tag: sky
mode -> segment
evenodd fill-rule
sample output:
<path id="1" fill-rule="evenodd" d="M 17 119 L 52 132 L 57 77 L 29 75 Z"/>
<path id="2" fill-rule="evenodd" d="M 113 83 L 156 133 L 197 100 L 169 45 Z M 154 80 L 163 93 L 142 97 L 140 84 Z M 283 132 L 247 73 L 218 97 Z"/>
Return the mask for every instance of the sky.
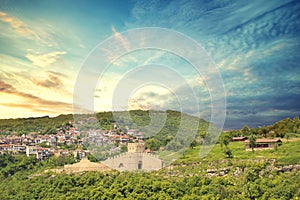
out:
<path id="1" fill-rule="evenodd" d="M 224 129 L 237 129 L 246 125 L 253 127 L 268 125 L 287 117 L 299 116 L 300 112 L 300 39 L 300 1 L 264 1 L 258 0 L 250 1 L 205 1 L 201 0 L 151 1 L 81 0 L 0 0 L 0 118 L 38 117 L 47 115 L 54 116 L 73 112 L 74 98 L 77 98 L 76 84 L 86 83 L 88 89 L 94 91 L 92 110 L 103 111 L 129 109 L 170 109 L 183 111 L 211 121 L 211 110 L 214 99 L 214 88 L 222 86 L 224 93 L 220 93 L 226 100 Z M 202 61 L 209 57 L 214 66 L 210 67 L 202 63 L 207 71 L 199 74 L 190 61 L 167 48 L 181 44 L 176 38 L 176 32 L 200 45 L 205 52 L 200 53 L 191 46 L 179 46 L 178 51 L 182 48 L 198 56 L 198 60 Z M 150 48 L 132 50 L 131 46 L 140 45 L 151 37 L 145 34 L 138 38 L 133 38 L 133 34 L 125 34 L 133 30 L 140 30 L 146 27 L 154 27 L 162 31 L 152 38 L 151 44 L 158 46 L 166 45 L 166 49 Z M 98 58 L 115 54 L 105 54 L 109 48 L 115 53 L 118 49 L 108 47 L 102 48 L 106 41 L 115 41 L 112 45 L 122 48 L 125 53 L 111 61 L 108 66 L 102 66 Z M 165 31 L 170 31 L 168 37 L 158 35 Z M 96 85 L 88 86 L 91 79 L 97 80 Z M 218 73 L 221 80 L 214 79 L 212 73 Z M 89 73 L 82 73 L 82 68 L 89 68 Z M 80 82 L 81 78 L 87 82 Z"/>

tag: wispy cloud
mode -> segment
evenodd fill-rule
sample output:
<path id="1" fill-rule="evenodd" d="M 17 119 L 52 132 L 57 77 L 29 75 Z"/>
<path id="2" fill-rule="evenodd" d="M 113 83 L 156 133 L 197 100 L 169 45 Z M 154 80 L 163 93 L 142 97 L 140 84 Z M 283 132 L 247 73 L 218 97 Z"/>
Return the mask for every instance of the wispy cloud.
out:
<path id="1" fill-rule="evenodd" d="M 28 53 L 25 57 L 29 60 L 35 65 L 41 67 L 47 67 L 56 62 L 61 58 L 60 55 L 63 55 L 67 53 L 68 52 L 62 51 L 54 51 L 56 52 L 52 52 L 45 54 L 34 54 Z"/>
<path id="2" fill-rule="evenodd" d="M 120 34 L 112 24 L 112 31 L 114 36 L 122 45 L 126 50 L 129 50 L 130 46 L 130 43 L 126 40 L 127 39 L 123 37 L 121 33 Z"/>
<path id="3" fill-rule="evenodd" d="M 20 35 L 30 39 L 37 40 L 37 41 L 40 40 L 40 37 L 31 29 L 30 28 L 27 24 L 15 17 L 11 16 L 8 14 L 4 12 L 0 12 L 0 21 L 1 21 L 8 24 L 11 27 Z"/>
<path id="4" fill-rule="evenodd" d="M 274 1 L 266 2 L 256 1 L 249 3 L 241 1 L 232 2 L 216 1 L 211 2 L 207 1 L 187 1 L 183 0 L 167 2 L 155 1 L 138 1 L 132 10 L 131 15 L 131 19 L 125 24 L 129 28 L 135 28 L 143 26 L 153 26 L 164 27 L 174 29 L 190 36 L 201 44 L 207 51 L 217 65 L 221 73 L 227 92 L 228 112 L 231 118 L 227 121 L 227 125 L 235 128 L 246 124 L 250 121 L 249 125 L 257 124 L 258 119 L 263 121 L 264 112 L 268 112 L 279 106 L 277 101 L 284 102 L 291 101 L 286 98 L 289 97 L 295 99 L 299 93 L 299 78 L 295 77 L 299 74 L 299 55 L 294 52 L 299 52 L 300 48 L 299 38 L 300 30 L 300 16 L 299 11 L 300 5 L 299 1 Z M 289 108 L 282 108 L 286 114 L 289 110 L 295 109 L 299 114 L 299 104 L 293 102 Z M 233 126 L 232 120 L 234 116 L 238 116 L 234 122 L 238 125 Z M 244 119 L 241 115 L 248 113 L 250 117 Z M 278 112 L 273 112 L 274 116 L 280 115 Z M 247 101 L 250 97 L 254 101 Z M 199 81 L 202 87 L 204 82 Z"/>

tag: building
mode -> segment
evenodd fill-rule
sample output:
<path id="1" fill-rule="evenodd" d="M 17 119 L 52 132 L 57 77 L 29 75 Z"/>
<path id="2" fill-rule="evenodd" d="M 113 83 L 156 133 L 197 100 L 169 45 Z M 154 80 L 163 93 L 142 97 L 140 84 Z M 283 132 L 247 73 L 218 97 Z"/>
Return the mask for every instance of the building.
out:
<path id="1" fill-rule="evenodd" d="M 145 143 L 141 142 L 137 143 L 128 143 L 128 152 L 125 153 L 120 155 L 109 158 L 107 160 L 103 161 L 103 163 L 111 168 L 121 171 L 136 171 L 140 170 L 145 171 L 149 171 L 161 169 L 163 166 L 163 161 L 161 160 L 156 156 L 145 152 Z"/>
<path id="2" fill-rule="evenodd" d="M 16 152 L 21 152 L 19 153 L 24 152 L 26 151 L 26 146 L 25 145 L 15 144 L 13 146 L 13 151 Z"/>
<path id="3" fill-rule="evenodd" d="M 0 146 L 0 150 L 3 151 L 12 151 L 13 149 L 13 145 L 11 144 L 1 144 Z"/>
<path id="4" fill-rule="evenodd" d="M 30 155 L 37 155 L 38 151 L 37 152 L 37 147 L 35 146 L 26 146 L 26 154 L 29 158 Z"/>
<path id="5" fill-rule="evenodd" d="M 232 137 L 231 140 L 233 142 L 244 141 L 248 139 L 248 138 L 244 136 L 239 136 L 241 137 Z"/>
<path id="6" fill-rule="evenodd" d="M 42 160 L 46 159 L 47 158 L 48 158 L 53 155 L 53 153 L 50 148 L 46 148 L 35 146 L 26 146 L 26 154 L 29 158 L 30 155 L 35 155 L 37 159 Z"/>
<path id="7" fill-rule="evenodd" d="M 74 173 L 88 171 L 101 171 L 99 172 L 107 171 L 111 170 L 111 169 L 103 164 L 99 163 L 90 162 L 87 158 L 83 158 L 80 162 L 73 164 L 69 165 L 65 165 L 64 168 L 65 172 L 68 173 Z"/>
<path id="8" fill-rule="evenodd" d="M 275 149 L 277 147 L 282 145 L 282 141 L 279 139 L 257 139 L 255 143 L 255 144 L 254 150 L 258 150 Z M 250 140 L 246 140 L 245 143 L 246 150 L 252 150 L 250 143 Z"/>
<path id="9" fill-rule="evenodd" d="M 145 143 L 141 143 L 143 142 L 139 143 L 128 143 L 127 147 L 128 151 L 128 153 L 143 153 L 145 150 Z"/>

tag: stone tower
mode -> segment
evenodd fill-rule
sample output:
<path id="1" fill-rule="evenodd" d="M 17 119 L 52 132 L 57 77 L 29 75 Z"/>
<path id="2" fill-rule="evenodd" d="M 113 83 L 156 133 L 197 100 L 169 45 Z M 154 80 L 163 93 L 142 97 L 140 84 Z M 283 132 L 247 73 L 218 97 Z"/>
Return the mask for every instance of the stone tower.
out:
<path id="1" fill-rule="evenodd" d="M 141 143 L 128 143 L 127 147 L 128 149 L 128 153 L 143 153 L 145 150 L 145 143 L 139 142 Z"/>

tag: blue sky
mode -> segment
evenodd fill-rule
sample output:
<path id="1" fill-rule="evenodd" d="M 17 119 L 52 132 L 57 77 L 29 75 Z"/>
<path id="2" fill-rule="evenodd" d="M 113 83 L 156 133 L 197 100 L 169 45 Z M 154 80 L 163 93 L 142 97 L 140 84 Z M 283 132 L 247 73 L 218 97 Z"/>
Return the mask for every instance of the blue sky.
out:
<path id="1" fill-rule="evenodd" d="M 52 1 L 2 0 L 0 6 L 0 118 L 8 118 L 50 115 L 54 116 L 61 113 L 72 113 L 74 85 L 83 63 L 97 45 L 109 37 L 119 37 L 122 44 L 122 33 L 135 28 L 152 27 L 167 28 L 181 33 L 199 43 L 212 59 L 220 73 L 224 85 L 227 102 L 225 128 L 230 129 L 240 128 L 246 124 L 252 127 L 270 124 L 286 117 L 293 117 L 300 114 L 300 65 L 300 39 L 300 1 L 204 1 L 198 0 L 172 1 Z M 210 94 L 204 79 L 196 75 L 192 67 L 185 61 L 170 53 L 150 49 L 141 51 L 131 52 L 111 64 L 95 91 L 96 110 L 110 110 L 114 90 L 120 80 L 129 80 L 131 76 L 124 76 L 127 72 L 142 64 L 155 64 L 163 66 L 171 66 L 192 88 L 198 98 L 199 111 L 191 105 L 185 110 L 209 120 Z M 175 87 L 169 88 L 156 84 L 138 87 L 129 100 L 128 109 L 148 108 L 169 109 L 180 109 L 181 105 L 177 96 L 189 96 L 189 90 L 185 90 L 166 70 L 162 70 L 163 78 Z M 139 73 L 140 80 L 157 73 L 145 70 L 144 75 Z"/>

